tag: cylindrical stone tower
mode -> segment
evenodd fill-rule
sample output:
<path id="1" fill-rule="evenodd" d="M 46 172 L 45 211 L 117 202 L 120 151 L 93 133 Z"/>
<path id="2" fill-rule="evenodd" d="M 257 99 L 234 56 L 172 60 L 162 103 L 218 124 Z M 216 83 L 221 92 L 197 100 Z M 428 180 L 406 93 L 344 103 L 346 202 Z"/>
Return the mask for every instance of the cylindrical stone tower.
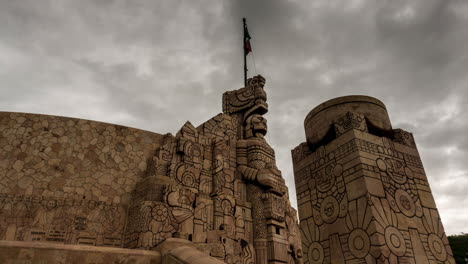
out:
<path id="1" fill-rule="evenodd" d="M 346 96 L 330 100 L 314 108 L 307 116 L 304 123 L 307 141 L 296 147 L 292 152 L 303 249 L 306 264 L 325 263 L 405 263 L 411 264 L 430 263 L 455 263 L 412 135 L 408 132 L 392 128 L 385 105 L 377 99 L 366 96 Z"/>

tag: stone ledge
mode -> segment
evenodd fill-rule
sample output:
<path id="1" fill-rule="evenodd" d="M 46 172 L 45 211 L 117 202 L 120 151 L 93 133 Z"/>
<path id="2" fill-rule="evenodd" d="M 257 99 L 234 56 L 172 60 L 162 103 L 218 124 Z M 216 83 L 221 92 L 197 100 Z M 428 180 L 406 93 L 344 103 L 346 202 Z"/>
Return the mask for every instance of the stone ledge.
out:
<path id="1" fill-rule="evenodd" d="M 210 256 L 198 250 L 195 245 L 191 242 L 187 240 L 179 238 L 169 238 L 159 245 L 158 244 L 157 250 L 160 251 L 163 256 L 163 264 L 189 264 L 225 264 L 225 262 Z"/>
<path id="2" fill-rule="evenodd" d="M 156 251 L 151 251 L 117 248 L 94 246 L 61 244 L 34 242 L 8 241 L 1 240 L 0 243 L 0 263 L 19 264 L 69 264 L 105 264 L 109 263 L 130 264 L 161 264 L 162 259 L 160 253 Z"/>
<path id="3" fill-rule="evenodd" d="M 34 249 L 53 249 L 57 250 L 78 251 L 102 252 L 111 253 L 125 254 L 140 255 L 145 255 L 159 257 L 162 255 L 158 251 L 154 251 L 131 249 L 120 248 L 106 247 L 95 246 L 79 245 L 57 244 L 53 243 L 31 242 L 15 241 L 10 241 L 0 240 L 0 247 L 16 247 Z"/>

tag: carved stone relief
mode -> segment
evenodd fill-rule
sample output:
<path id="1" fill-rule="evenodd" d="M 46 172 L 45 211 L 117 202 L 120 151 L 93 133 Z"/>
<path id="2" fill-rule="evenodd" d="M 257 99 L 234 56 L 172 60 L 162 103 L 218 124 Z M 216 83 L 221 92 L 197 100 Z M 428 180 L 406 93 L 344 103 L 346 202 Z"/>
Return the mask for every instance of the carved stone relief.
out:
<path id="1" fill-rule="evenodd" d="M 300 239 L 296 212 L 290 205 L 286 186 L 280 170 L 276 167 L 275 152 L 263 137 L 267 132 L 267 123 L 263 116 L 268 110 L 267 97 L 264 89 L 265 79 L 259 75 L 248 80 L 247 87 L 223 94 L 223 112 L 196 127 L 187 121 L 176 134 L 161 135 L 120 126 L 67 118 L 22 114 L 0 114 L 0 166 L 0 239 L 118 247 L 153 250 L 170 237 L 184 238 L 193 242 L 198 249 L 227 263 L 301 263 L 303 254 Z"/>
<path id="2" fill-rule="evenodd" d="M 17 196 L 0 194 L 0 235 L 7 240 L 34 241 L 67 244 L 76 244 L 121 247 L 123 230 L 125 223 L 125 217 L 126 209 L 116 204 L 84 200 L 62 199 L 54 199 L 38 196 Z"/>
<path id="3" fill-rule="evenodd" d="M 352 112 L 347 112 L 344 116 L 340 117 L 334 124 L 336 136 L 339 136 L 343 134 L 351 129 L 355 129 L 363 131 L 367 131 L 367 127 L 365 117 L 364 115 Z"/>
<path id="4" fill-rule="evenodd" d="M 340 137 L 311 152 L 305 142 L 292 151 L 299 210 L 301 235 L 305 264 L 320 263 L 455 263 L 439 216 L 411 133 L 399 129 L 387 133 L 395 138 L 379 137 L 368 133 L 365 126 L 365 116 L 348 112 L 335 123 L 336 134 Z"/>
<path id="5" fill-rule="evenodd" d="M 224 113 L 216 116 L 196 128 L 188 121 L 175 136 L 166 135 L 162 146 L 153 157 L 153 169 L 147 172 L 140 184 L 148 183 L 153 176 L 157 180 L 154 191 L 162 190 L 160 197 L 145 188 L 135 189 L 132 197 L 137 197 L 130 206 L 125 235 L 125 247 L 150 249 L 155 247 L 167 238 L 174 236 L 183 237 L 195 243 L 200 250 L 228 263 L 301 263 L 302 255 L 296 212 L 290 205 L 285 183 L 275 163 L 275 153 L 263 137 L 267 131 L 266 119 L 262 115 L 267 112 L 266 95 L 263 89 L 265 82 L 264 77 L 258 76 L 250 80 L 248 87 L 225 93 L 223 109 Z"/>

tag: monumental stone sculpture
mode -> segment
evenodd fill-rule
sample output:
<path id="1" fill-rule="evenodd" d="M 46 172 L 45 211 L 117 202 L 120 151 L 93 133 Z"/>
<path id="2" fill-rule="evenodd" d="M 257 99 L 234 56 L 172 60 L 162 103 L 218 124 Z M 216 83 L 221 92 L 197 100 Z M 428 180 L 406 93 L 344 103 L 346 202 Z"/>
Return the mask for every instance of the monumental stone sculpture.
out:
<path id="1" fill-rule="evenodd" d="M 330 100 L 314 108 L 305 119 L 306 141 L 292 150 L 302 242 L 304 253 L 304 263 L 309 264 L 334 263 L 404 263 L 409 264 L 438 263 L 455 263 L 433 196 L 412 134 L 400 129 L 393 129 L 384 104 L 375 98 L 364 96 L 347 96 Z"/>
<path id="2" fill-rule="evenodd" d="M 300 224 L 297 220 L 296 210 L 291 207 L 285 182 L 276 164 L 274 151 L 264 137 L 268 130 L 265 115 L 268 109 L 264 77 L 256 76 L 248 80 L 247 87 L 224 93 L 222 101 L 224 111 L 197 127 L 188 122 L 175 134 L 159 134 L 121 126 L 71 118 L 19 113 L 0 113 L 0 255 L 7 261 L 83 263 L 220 263 L 252 264 L 379 263 L 454 263 L 452 255 L 412 134 L 400 129 L 393 129 L 385 107 L 378 99 L 364 96 L 341 97 L 324 103 L 312 110 L 305 120 L 306 140 L 292 151 Z"/>
<path id="3" fill-rule="evenodd" d="M 164 263 L 184 263 L 181 256 L 189 256 L 190 261 L 205 261 L 200 252 L 221 262 L 238 264 L 301 263 L 302 253 L 296 211 L 291 207 L 285 183 L 276 165 L 274 151 L 264 138 L 267 131 L 267 122 L 263 115 L 268 111 L 267 98 L 264 88 L 265 80 L 261 75 L 248 80 L 247 87 L 223 94 L 223 112 L 197 127 L 188 122 L 174 135 L 164 135 L 102 123 L 67 118 L 15 113 L 1 113 L 0 120 L 2 158 L 0 162 L 0 240 L 112 247 L 160 252 L 177 252 L 178 256 L 171 258 L 162 257 Z M 187 250 L 171 251 L 171 244 L 174 248 L 186 248 Z"/>

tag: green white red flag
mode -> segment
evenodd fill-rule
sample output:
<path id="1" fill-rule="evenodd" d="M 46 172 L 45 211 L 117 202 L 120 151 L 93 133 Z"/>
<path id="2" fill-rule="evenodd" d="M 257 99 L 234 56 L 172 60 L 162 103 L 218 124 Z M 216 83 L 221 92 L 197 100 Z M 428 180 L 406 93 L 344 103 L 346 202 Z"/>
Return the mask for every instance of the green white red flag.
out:
<path id="1" fill-rule="evenodd" d="M 245 55 L 246 55 L 251 52 L 252 52 L 252 48 L 250 42 L 250 40 L 251 38 L 246 25 L 244 27 L 244 49 Z"/>

